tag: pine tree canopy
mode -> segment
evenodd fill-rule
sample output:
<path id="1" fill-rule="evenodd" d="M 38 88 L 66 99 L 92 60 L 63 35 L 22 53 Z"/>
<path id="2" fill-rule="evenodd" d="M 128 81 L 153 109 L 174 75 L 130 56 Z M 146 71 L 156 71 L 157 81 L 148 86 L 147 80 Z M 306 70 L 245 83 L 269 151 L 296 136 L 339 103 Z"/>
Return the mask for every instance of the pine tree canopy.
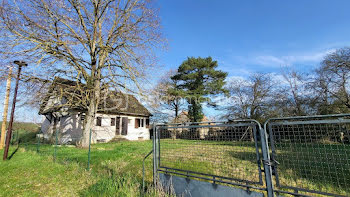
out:
<path id="1" fill-rule="evenodd" d="M 172 77 L 172 79 L 178 81 L 178 85 L 177 89 L 181 92 L 181 95 L 185 96 L 189 104 L 189 114 L 191 117 L 192 121 L 200 121 L 203 116 L 202 112 L 201 103 L 204 101 L 208 101 L 209 104 L 214 104 L 210 102 L 210 96 L 219 94 L 223 93 L 227 93 L 227 91 L 224 87 L 227 73 L 216 69 L 218 65 L 217 61 L 213 61 L 211 57 L 204 58 L 198 57 L 199 58 L 189 57 L 180 65 L 178 69 L 178 73 Z"/>

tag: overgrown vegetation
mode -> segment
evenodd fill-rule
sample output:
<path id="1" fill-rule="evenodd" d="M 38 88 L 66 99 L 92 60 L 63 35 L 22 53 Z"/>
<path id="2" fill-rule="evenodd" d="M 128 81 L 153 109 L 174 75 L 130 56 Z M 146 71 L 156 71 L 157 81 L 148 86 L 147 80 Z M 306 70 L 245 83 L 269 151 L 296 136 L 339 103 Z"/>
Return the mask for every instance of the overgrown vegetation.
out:
<path id="1" fill-rule="evenodd" d="M 26 133 L 34 132 L 38 132 L 38 129 L 41 127 L 37 124 L 28 122 L 14 122 L 13 125 L 13 130 L 15 131 L 19 130 L 22 131 L 26 131 Z M 0 121 L 0 126 L 2 123 L 2 121 Z M 7 123 L 8 125 L 8 122 Z"/>
<path id="2" fill-rule="evenodd" d="M 19 139 L 24 142 L 35 142 L 36 135 L 39 131 L 40 128 L 38 124 L 27 122 L 14 122 L 13 125 L 13 130 L 11 142 L 16 144 Z M 2 123 L 2 121 L 0 121 L 0 126 Z M 8 122 L 7 123 L 8 125 Z"/>

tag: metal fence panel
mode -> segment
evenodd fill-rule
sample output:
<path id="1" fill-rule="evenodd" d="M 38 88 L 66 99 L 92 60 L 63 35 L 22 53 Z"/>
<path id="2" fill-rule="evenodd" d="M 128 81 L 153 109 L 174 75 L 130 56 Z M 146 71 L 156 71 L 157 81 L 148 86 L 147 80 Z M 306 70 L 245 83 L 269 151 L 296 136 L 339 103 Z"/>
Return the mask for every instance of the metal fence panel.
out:
<path id="1" fill-rule="evenodd" d="M 155 149 L 155 155 L 159 154 L 159 157 L 153 161 L 158 164 L 157 172 L 170 173 L 187 177 L 221 183 L 236 185 L 244 187 L 265 190 L 262 172 L 262 159 L 260 139 L 260 125 L 255 121 L 237 121 L 230 123 L 190 123 L 178 125 L 157 125 L 155 136 L 159 139 L 154 141 Z"/>
<path id="2" fill-rule="evenodd" d="M 268 129 L 271 149 L 271 161 L 276 189 L 275 191 L 285 193 L 296 195 L 315 195 L 346 196 L 350 196 L 350 115 L 331 115 L 329 116 L 320 116 L 298 117 L 271 119 L 265 123 L 265 129 Z"/>

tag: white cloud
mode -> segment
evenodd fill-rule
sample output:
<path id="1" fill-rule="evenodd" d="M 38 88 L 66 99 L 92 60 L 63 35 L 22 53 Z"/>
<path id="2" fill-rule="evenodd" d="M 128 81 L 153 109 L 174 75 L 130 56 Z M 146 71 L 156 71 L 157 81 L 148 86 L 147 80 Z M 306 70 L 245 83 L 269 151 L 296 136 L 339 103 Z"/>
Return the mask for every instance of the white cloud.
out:
<path id="1" fill-rule="evenodd" d="M 326 51 L 311 53 L 305 54 L 287 55 L 283 56 L 265 55 L 261 55 L 247 59 L 249 63 L 252 63 L 265 66 L 272 67 L 290 66 L 294 64 L 301 63 L 316 63 L 321 61 L 326 55 L 330 53 L 335 52 L 335 49 L 331 49 Z"/>
<path id="2" fill-rule="evenodd" d="M 226 78 L 226 80 L 228 83 L 234 81 L 245 81 L 246 79 L 244 76 L 240 75 L 239 76 L 237 75 L 233 76 L 230 76 Z"/>
<path id="3" fill-rule="evenodd" d="M 254 58 L 253 57 L 253 61 L 254 63 L 266 66 L 277 65 L 281 66 L 286 64 L 286 60 L 285 62 L 284 58 L 281 58 L 269 55 L 264 55 L 262 56 L 258 56 Z"/>

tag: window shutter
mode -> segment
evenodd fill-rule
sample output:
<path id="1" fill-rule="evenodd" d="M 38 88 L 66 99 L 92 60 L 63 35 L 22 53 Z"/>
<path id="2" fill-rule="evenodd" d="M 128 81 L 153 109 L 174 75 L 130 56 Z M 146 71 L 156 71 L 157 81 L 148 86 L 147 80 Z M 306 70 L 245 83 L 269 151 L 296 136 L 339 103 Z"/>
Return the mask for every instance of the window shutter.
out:
<path id="1" fill-rule="evenodd" d="M 136 117 L 135 122 L 135 128 L 139 128 L 140 119 L 137 119 Z"/>

